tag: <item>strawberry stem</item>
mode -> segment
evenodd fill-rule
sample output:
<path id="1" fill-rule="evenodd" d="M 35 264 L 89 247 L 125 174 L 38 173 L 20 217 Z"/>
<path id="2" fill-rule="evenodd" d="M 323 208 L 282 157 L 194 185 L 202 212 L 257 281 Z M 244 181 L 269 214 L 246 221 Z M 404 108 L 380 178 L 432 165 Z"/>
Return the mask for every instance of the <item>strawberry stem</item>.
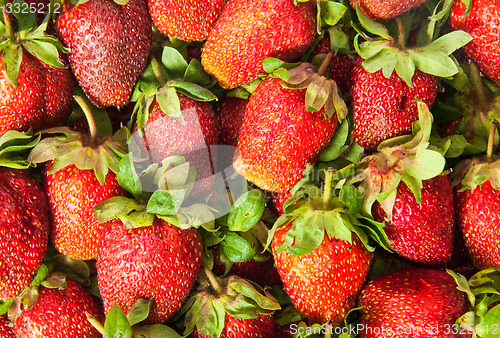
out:
<path id="1" fill-rule="evenodd" d="M 471 63 L 470 65 L 472 82 L 480 104 L 485 104 L 487 99 L 486 100 L 486 96 L 483 84 L 481 78 L 481 76 L 479 68 L 475 63 Z"/>
<path id="2" fill-rule="evenodd" d="M 212 288 L 215 291 L 216 295 L 220 295 L 224 292 L 223 291 L 215 276 L 211 270 L 204 264 L 203 265 L 203 269 L 205 273 L 205 274 L 208 278 Z"/>
<path id="3" fill-rule="evenodd" d="M 332 51 L 330 51 L 326 56 L 317 72 L 318 75 L 322 76 L 326 72 L 327 68 L 332 60 L 334 55 Z"/>
<path id="4" fill-rule="evenodd" d="M 167 82 L 163 76 L 160 69 L 160 66 L 156 58 L 152 57 L 151 62 L 151 63 L 155 76 L 161 87 L 165 86 Z"/>
<path id="5" fill-rule="evenodd" d="M 9 41 L 12 43 L 16 42 L 15 41 L 15 36 L 13 30 L 11 21 L 9 16 L 7 12 L 6 11 L 6 6 L 4 6 L 2 12 L 3 12 L 3 16 L 5 27 L 9 37 Z"/>
<path id="6" fill-rule="evenodd" d="M 325 176 L 324 189 L 322 197 L 323 207 L 324 210 L 328 210 L 329 206 L 329 204 L 332 192 L 332 188 L 331 190 L 333 176 L 333 172 L 330 168 L 325 171 Z"/>
<path id="7" fill-rule="evenodd" d="M 97 129 L 95 121 L 92 113 L 89 107 L 83 98 L 79 96 L 75 95 L 74 96 L 75 100 L 82 109 L 84 113 L 87 120 L 87 122 L 89 126 L 90 144 L 91 148 L 93 148 L 97 146 Z"/>
<path id="8" fill-rule="evenodd" d="M 91 325 L 104 336 L 105 334 L 105 330 L 102 324 L 94 317 L 89 313 L 87 312 L 85 312 L 88 322 L 90 322 Z"/>
<path id="9" fill-rule="evenodd" d="M 487 161 L 490 162 L 491 162 L 493 153 L 493 146 L 495 134 L 495 132 L 497 128 L 497 126 L 495 122 L 493 122 L 490 127 L 489 134 L 487 150 L 486 157 L 487 155 Z"/>
<path id="10" fill-rule="evenodd" d="M 395 19 L 398 29 L 398 44 L 400 49 L 404 49 L 406 48 L 405 43 L 405 32 L 403 22 L 401 18 L 400 17 L 396 17 Z"/>

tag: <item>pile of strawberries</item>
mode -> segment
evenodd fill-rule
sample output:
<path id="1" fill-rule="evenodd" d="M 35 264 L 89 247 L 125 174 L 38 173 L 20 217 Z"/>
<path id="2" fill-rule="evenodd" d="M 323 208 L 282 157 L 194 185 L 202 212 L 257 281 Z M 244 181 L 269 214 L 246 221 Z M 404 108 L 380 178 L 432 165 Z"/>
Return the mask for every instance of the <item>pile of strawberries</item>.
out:
<path id="1" fill-rule="evenodd" d="M 500 334 L 500 113 L 500 0 L 74 0 L 3 0 L 0 28 L 0 337 L 8 337 L 354 337 L 495 337 Z"/>

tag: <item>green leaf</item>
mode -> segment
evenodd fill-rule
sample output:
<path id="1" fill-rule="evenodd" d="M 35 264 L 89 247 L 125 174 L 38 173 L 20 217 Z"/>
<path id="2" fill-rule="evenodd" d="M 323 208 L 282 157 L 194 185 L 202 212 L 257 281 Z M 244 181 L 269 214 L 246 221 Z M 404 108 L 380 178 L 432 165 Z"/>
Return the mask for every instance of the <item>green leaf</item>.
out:
<path id="1" fill-rule="evenodd" d="M 217 99 L 217 96 L 207 89 L 197 84 L 185 81 L 171 81 L 169 84 L 170 86 L 178 89 L 184 95 L 197 101 L 212 101 Z"/>
<path id="2" fill-rule="evenodd" d="M 151 299 L 142 299 L 142 298 L 137 300 L 127 315 L 128 323 L 129 321 L 130 326 L 133 326 L 138 323 L 141 322 L 147 318 L 153 304 L 153 300 Z"/>
<path id="3" fill-rule="evenodd" d="M 51 43 L 38 40 L 23 41 L 23 47 L 30 53 L 40 60 L 49 65 L 54 67 L 61 68 L 67 67 L 60 61 L 58 49 Z"/>
<path id="4" fill-rule="evenodd" d="M 344 16 L 345 12 L 347 11 L 347 7 L 339 2 L 327 1 L 321 1 L 320 6 L 321 4 L 321 11 L 320 11 L 322 19 L 329 25 L 332 26 L 336 25 Z"/>
<path id="5" fill-rule="evenodd" d="M 389 33 L 387 29 L 384 25 L 369 18 L 362 12 L 360 8 L 358 3 L 356 3 L 356 13 L 359 19 L 360 24 L 369 32 L 373 34 L 377 35 L 387 40 L 392 40 L 392 38 Z"/>
<path id="6" fill-rule="evenodd" d="M 156 99 L 159 105 L 162 112 L 171 117 L 181 118 L 182 117 L 179 98 L 177 92 L 174 87 L 166 86 L 160 89 L 156 95 Z"/>
<path id="7" fill-rule="evenodd" d="M 384 49 L 390 48 L 391 46 L 390 42 L 386 40 L 371 40 L 363 42 L 359 46 L 359 50 L 358 52 L 361 57 L 366 60 L 371 58 L 375 56 L 379 53 Z"/>
<path id="8" fill-rule="evenodd" d="M 166 325 L 159 324 L 155 324 L 151 325 L 143 326 L 138 328 L 134 328 L 134 338 L 136 337 L 141 338 L 139 337 L 148 338 L 184 338 L 174 330 Z"/>
<path id="9" fill-rule="evenodd" d="M 127 317 L 119 305 L 115 304 L 111 309 L 107 315 L 106 320 L 104 325 L 105 333 L 105 338 L 132 338 L 132 329 L 128 321 Z"/>
<path id="10" fill-rule="evenodd" d="M 187 68 L 184 75 L 184 81 L 194 83 L 201 86 L 207 86 L 211 81 L 210 77 L 204 70 L 199 60 L 195 59 L 192 59 Z"/>
<path id="11" fill-rule="evenodd" d="M 437 176 L 442 173 L 446 162 L 444 157 L 438 152 L 433 150 L 425 149 L 422 153 L 417 156 L 408 167 L 405 167 L 407 172 L 414 177 L 424 180 L 430 179 Z"/>
<path id="12" fill-rule="evenodd" d="M 133 211 L 145 211 L 145 206 L 138 204 L 135 200 L 122 196 L 115 196 L 108 199 L 97 205 L 94 209 L 94 217 L 101 222 L 106 222 L 119 217 L 120 216 L 124 216 L 129 214 Z"/>
<path id="13" fill-rule="evenodd" d="M 386 78 L 390 78 L 395 68 L 398 61 L 397 52 L 394 48 L 385 48 L 375 56 L 367 60 L 364 60 L 362 64 L 366 71 L 372 73 L 377 71 L 382 70 L 383 74 Z"/>
<path id="14" fill-rule="evenodd" d="M 349 214 L 356 214 L 361 212 L 363 204 L 364 198 L 363 194 L 355 187 L 351 183 L 347 183 L 342 186 L 340 191 L 339 198 L 342 203 L 349 209 Z"/>
<path id="15" fill-rule="evenodd" d="M 434 50 L 408 50 L 411 57 L 418 69 L 425 73 L 426 73 L 440 77 L 451 77 L 458 73 L 458 68 L 453 60 L 446 54 L 442 52 Z"/>
<path id="16" fill-rule="evenodd" d="M 281 309 L 281 307 L 274 297 L 267 293 L 265 294 L 259 292 L 257 288 L 250 282 L 242 278 L 238 277 L 232 277 L 229 281 L 228 288 L 232 289 L 236 294 L 242 295 L 254 301 L 261 309 L 272 310 L 277 310 Z"/>
<path id="17" fill-rule="evenodd" d="M 489 310 L 486 314 L 482 322 L 476 325 L 475 329 L 478 335 L 482 338 L 497 338 L 500 333 L 500 305 L 496 305 L 496 306 Z"/>
<path id="18" fill-rule="evenodd" d="M 287 63 L 279 59 L 272 57 L 268 57 L 263 59 L 262 63 L 263 67 L 263 70 L 267 73 L 272 73 L 282 67 Z"/>
<path id="19" fill-rule="evenodd" d="M 458 29 L 457 31 L 453 31 L 447 34 L 440 37 L 422 49 L 429 50 L 433 50 L 441 52 L 447 55 L 449 55 L 458 49 L 462 47 L 471 41 L 472 37 L 467 33 Z"/>
<path id="20" fill-rule="evenodd" d="M 35 27 L 36 25 L 36 13 L 31 11 L 28 4 L 22 0 L 13 0 L 12 3 L 12 14 L 16 17 L 18 25 L 18 32 L 25 32 Z"/>
<path id="21" fill-rule="evenodd" d="M 253 243 L 249 242 L 248 240 L 233 232 L 224 231 L 225 236 L 224 240 L 220 244 L 220 248 L 222 252 L 231 262 L 242 262 L 247 261 L 253 258 L 257 253 L 257 246 Z"/>
<path id="22" fill-rule="evenodd" d="M 37 271 L 35 276 L 31 284 L 36 286 L 41 285 L 41 284 L 49 274 L 49 270 L 48 268 L 45 264 L 41 264 Z"/>
<path id="23" fill-rule="evenodd" d="M 162 215 L 167 216 L 175 215 L 177 213 L 181 206 L 185 196 L 185 190 L 175 191 L 156 190 L 150 198 L 147 204 L 147 212 L 154 214 Z"/>
<path id="24" fill-rule="evenodd" d="M 20 46 L 15 44 L 10 44 L 5 47 L 2 58 L 4 63 L 5 71 L 9 80 L 14 87 L 18 86 L 17 78 L 19 74 L 21 62 L 22 62 L 22 50 Z"/>
<path id="25" fill-rule="evenodd" d="M 176 49 L 172 47 L 165 46 L 163 50 L 161 62 L 166 69 L 171 79 L 183 79 L 187 68 L 188 68 L 188 64 L 180 52 Z"/>
<path id="26" fill-rule="evenodd" d="M 133 158 L 133 153 L 129 153 L 122 157 L 119 163 L 119 171 L 117 174 L 117 180 L 121 187 L 132 194 L 138 200 L 142 194 L 142 185 L 136 170 Z"/>
<path id="27" fill-rule="evenodd" d="M 253 228 L 260 219 L 264 211 L 266 203 L 266 199 L 264 193 L 259 189 L 254 189 L 240 196 L 234 204 L 229 214 L 227 219 L 229 230 L 246 232 Z"/>
<path id="28" fill-rule="evenodd" d="M 415 64 L 411 58 L 409 57 L 407 53 L 397 53 L 397 62 L 395 68 L 395 70 L 398 76 L 405 81 L 405 82 L 409 87 L 413 87 L 412 80 L 415 70 Z"/>
<path id="29" fill-rule="evenodd" d="M 348 147 L 345 142 L 349 142 L 349 123 L 348 119 L 344 119 L 341 123 L 337 128 L 334 135 L 330 141 L 329 145 L 325 148 L 324 148 L 319 157 L 319 161 L 325 162 L 332 161 L 338 158 Z"/>

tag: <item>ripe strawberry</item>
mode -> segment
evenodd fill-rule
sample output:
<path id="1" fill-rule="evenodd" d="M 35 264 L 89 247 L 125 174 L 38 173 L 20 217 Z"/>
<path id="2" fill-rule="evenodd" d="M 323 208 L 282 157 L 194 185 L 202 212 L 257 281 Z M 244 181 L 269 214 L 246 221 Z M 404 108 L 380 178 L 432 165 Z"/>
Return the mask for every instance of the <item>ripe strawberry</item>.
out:
<path id="1" fill-rule="evenodd" d="M 112 136 L 98 138 L 93 121 L 89 120 L 91 135 L 72 131 L 67 127 L 50 130 L 57 136 L 44 138 L 32 151 L 29 158 L 31 162 L 37 163 L 50 162 L 43 171 L 43 184 L 48 197 L 50 211 L 51 225 L 50 233 L 52 242 L 57 250 L 70 258 L 83 260 L 94 259 L 97 253 L 97 247 L 103 227 L 93 216 L 95 206 L 110 197 L 124 195 L 126 191 L 121 188 L 116 179 L 116 173 L 118 169 L 118 162 L 125 152 L 128 131 L 125 127 L 121 129 Z M 77 96 L 77 101 L 83 105 L 84 110 L 89 110 L 81 98 Z"/>
<path id="2" fill-rule="evenodd" d="M 478 0 L 471 1 L 469 11 L 466 15 L 466 6 L 463 1 L 456 0 L 451 8 L 450 19 L 451 26 L 456 30 L 462 30 L 468 33 L 472 36 L 472 41 L 462 48 L 467 54 L 479 67 L 483 73 L 498 85 L 500 85 L 500 53 L 496 47 L 500 42 L 500 37 L 496 32 L 500 29 L 499 18 L 500 20 L 500 4 L 498 1 Z"/>
<path id="3" fill-rule="evenodd" d="M 285 238 L 293 225 L 293 221 L 277 230 L 272 245 L 276 266 L 283 282 L 284 287 L 297 310 L 304 314 L 313 323 L 329 323 L 335 326 L 341 323 L 347 313 L 354 305 L 359 292 L 365 280 L 372 259 L 372 255 L 355 235 L 351 242 L 326 236 L 320 246 L 310 253 L 299 255 L 292 255 L 287 251 L 276 252 L 278 248 L 285 242 Z"/>
<path id="4" fill-rule="evenodd" d="M 371 0 L 349 0 L 350 4 L 354 9 L 358 4 L 364 14 L 375 20 L 386 20 L 397 17 L 406 12 L 414 8 L 419 6 L 428 1 L 429 0 L 391 0 L 387 1 Z"/>
<path id="5" fill-rule="evenodd" d="M 24 289 L 29 286 L 41 262 L 47 247 L 49 226 L 47 199 L 43 191 L 34 179 L 26 172 L 15 169 L 0 168 L 0 218 L 0 299 L 5 300 L 13 299 Z"/>
<path id="6" fill-rule="evenodd" d="M 99 247 L 97 258 L 98 283 L 106 314 L 117 303 L 126 314 L 132 307 L 139 298 L 154 299 L 154 303 L 147 321 L 154 323 L 161 323 L 169 319 L 181 306 L 195 282 L 201 265 L 202 253 L 201 235 L 197 229 L 181 229 L 172 225 L 161 219 L 155 218 L 152 225 L 129 229 L 126 229 L 120 221 L 113 221 L 109 226 L 109 230 L 105 231 Z"/>
<path id="7" fill-rule="evenodd" d="M 86 311 L 102 322 L 103 317 L 95 300 L 85 289 L 75 282 L 67 279 L 67 288 L 63 289 L 51 289 L 40 286 L 38 291 L 39 295 L 38 299 L 31 307 L 24 309 L 14 323 L 14 331 L 18 337 L 51 337 L 55 338 L 78 337 L 98 338 L 102 336 L 87 320 Z"/>
<path id="8" fill-rule="evenodd" d="M 444 174 L 423 182 L 423 187 L 421 191 L 421 203 L 417 203 L 414 195 L 405 183 L 400 183 L 397 188 L 396 199 L 394 203 L 392 219 L 385 220 L 386 214 L 381 205 L 377 205 L 373 215 L 375 220 L 386 223 L 384 230 L 392 244 L 391 249 L 403 256 L 417 262 L 439 266 L 444 266 L 450 261 L 453 250 L 454 228 L 454 214 L 453 191 L 449 177 Z"/>
<path id="9" fill-rule="evenodd" d="M 235 318 L 227 314 L 226 314 L 223 333 L 222 333 L 219 338 L 239 337 L 244 338 L 255 338 L 274 337 L 275 335 L 276 326 L 272 315 L 260 315 L 256 318 L 251 319 Z M 196 330 L 188 337 L 193 338 L 210 338 L 213 336 L 207 335 L 202 335 Z"/>
<path id="10" fill-rule="evenodd" d="M 226 2 L 225 0 L 204 0 L 195 2 L 186 0 L 179 1 L 165 0 L 148 0 L 149 11 L 154 23 L 159 30 L 170 37 L 186 41 L 199 41 L 206 40 L 213 26 L 217 20 Z"/>
<path id="11" fill-rule="evenodd" d="M 4 316 L 0 316 L 0 336 L 3 338 L 16 338 L 16 336 L 13 330 L 9 325 L 10 324 L 9 320 L 5 317 Z"/>
<path id="12" fill-rule="evenodd" d="M 403 338 L 458 337 L 463 335 L 453 333 L 457 330 L 454 325 L 456 319 L 465 313 L 468 309 L 465 294 L 457 289 L 457 285 L 451 275 L 446 272 L 432 269 L 408 268 L 375 279 L 365 286 L 358 300 L 358 304 L 361 308 L 361 315 L 359 323 L 362 329 L 360 333 L 363 338 L 386 337 L 391 333 Z"/>
<path id="13" fill-rule="evenodd" d="M 244 122 L 241 128 L 240 135 L 237 147 L 239 151 L 236 155 L 233 163 L 235 170 L 262 189 L 278 192 L 283 192 L 290 189 L 302 178 L 302 174 L 308 164 L 313 163 L 321 150 L 328 144 L 336 129 L 338 122 L 336 117 L 327 118 L 323 113 L 324 109 L 314 112 L 307 111 L 305 105 L 306 89 L 289 89 L 283 87 L 284 81 L 273 77 L 269 77 L 262 81 L 251 96 L 246 109 Z"/>
<path id="14" fill-rule="evenodd" d="M 410 133 L 412 123 L 418 119 L 417 103 L 412 100 L 418 99 L 430 106 L 436 98 L 438 86 L 438 77 L 415 70 L 412 80 L 413 87 L 409 87 L 394 71 L 388 79 L 379 71 L 372 73 L 365 70 L 362 65 L 363 59 L 358 58 L 354 65 L 351 75 L 352 86 L 351 92 L 354 120 L 354 133 L 357 143 L 368 150 L 375 150 L 382 141 L 393 137 Z"/>
<path id="15" fill-rule="evenodd" d="M 119 5 L 111 0 L 92 0 L 73 6 L 67 1 L 64 5 L 62 13 L 56 20 L 56 30 L 63 44 L 71 49 L 68 55 L 68 59 L 72 70 L 80 86 L 92 102 L 98 107 L 111 106 L 124 106 L 129 102 L 132 91 L 136 82 L 144 70 L 148 57 L 152 39 L 151 26 L 151 21 L 145 0 L 129 0 L 126 5 Z"/>
<path id="16" fill-rule="evenodd" d="M 223 88 L 234 88 L 256 79 L 258 74 L 263 73 L 262 60 L 271 56 L 287 61 L 291 61 L 302 55 L 310 46 L 314 40 L 316 29 L 316 24 L 313 1 L 301 2 L 294 6 L 294 0 L 232 0 L 227 3 L 207 39 L 202 52 L 202 63 L 206 71 L 215 76 Z"/>
<path id="17" fill-rule="evenodd" d="M 286 193 L 282 193 L 272 194 L 271 198 L 269 201 L 270 207 L 276 214 L 280 216 L 284 214 L 284 203 L 293 195 L 289 192 L 284 192 Z"/>
<path id="18" fill-rule="evenodd" d="M 235 97 L 228 97 L 226 96 L 218 102 L 216 112 L 217 120 L 219 124 L 220 132 L 220 144 L 229 145 L 236 147 L 237 145 L 240 132 L 244 119 L 246 107 L 249 100 Z"/>

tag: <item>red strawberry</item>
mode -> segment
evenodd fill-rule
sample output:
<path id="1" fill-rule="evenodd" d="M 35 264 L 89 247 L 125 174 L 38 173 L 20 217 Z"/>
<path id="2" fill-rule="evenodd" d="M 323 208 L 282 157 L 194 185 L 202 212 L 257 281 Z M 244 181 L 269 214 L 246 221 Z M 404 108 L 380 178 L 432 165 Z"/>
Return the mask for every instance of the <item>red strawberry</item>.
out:
<path id="1" fill-rule="evenodd" d="M 244 119 L 246 107 L 249 100 L 235 97 L 228 97 L 226 96 L 220 100 L 217 105 L 216 115 L 220 128 L 220 144 L 229 145 L 236 147 L 237 145 L 240 132 Z"/>
<path id="2" fill-rule="evenodd" d="M 472 36 L 472 41 L 462 48 L 472 60 L 478 65 L 482 72 L 498 85 L 500 85 L 500 51 L 496 47 L 500 42 L 500 38 L 498 32 L 500 28 L 500 4 L 498 1 L 482 0 L 471 0 L 469 12 L 465 14 L 466 10 L 466 6 L 463 1 L 457 0 L 451 9 L 450 20 L 451 26 L 457 30 L 462 30 L 468 33 Z"/>
<path id="3" fill-rule="evenodd" d="M 499 214 L 497 210 L 500 204 L 500 188 L 498 184 L 497 173 L 500 162 L 498 157 L 494 156 L 489 160 L 483 157 L 463 161 L 457 165 L 454 175 L 456 214 L 457 224 L 464 239 L 467 250 L 475 266 L 480 269 L 493 268 L 500 268 L 500 249 L 497 244 L 500 239 L 499 231 Z"/>
<path id="4" fill-rule="evenodd" d="M 145 0 L 129 0 L 126 5 L 119 5 L 111 0 L 92 0 L 73 6 L 66 1 L 62 14 L 57 18 L 56 27 L 59 36 L 64 45 L 71 49 L 68 58 L 72 70 L 79 84 L 92 102 L 98 107 L 111 106 L 123 106 L 128 103 L 135 84 L 141 75 L 146 65 L 152 38 L 151 21 Z"/>
<path id="5" fill-rule="evenodd" d="M 7 76 L 3 61 L 0 61 L 0 134 L 4 134 L 8 130 L 26 131 L 31 127 L 36 131 L 63 124 L 69 113 L 72 99 L 73 83 L 69 69 L 52 67 L 40 61 L 24 50 L 22 56 L 22 61 L 17 79 L 19 86 L 15 89 Z M 65 56 L 60 55 L 61 62 L 65 63 Z"/>
<path id="6" fill-rule="evenodd" d="M 15 169 L 0 168 L 0 226 L 0 299 L 5 300 L 13 299 L 24 289 L 29 286 L 41 262 L 47 247 L 49 227 L 47 199 L 43 191 L 34 179 L 26 172 Z"/>
<path id="7" fill-rule="evenodd" d="M 438 86 L 438 77 L 415 70 L 412 80 L 413 87 L 409 87 L 394 71 L 388 79 L 379 71 L 370 73 L 363 68 L 362 64 L 363 60 L 359 57 L 354 66 L 351 75 L 352 86 L 351 91 L 354 120 L 354 133 L 357 143 L 368 150 L 375 150 L 382 141 L 393 137 L 410 133 L 412 123 L 418 119 L 417 103 L 412 100 L 418 99 L 430 106 L 436 98 Z"/>
<path id="8" fill-rule="evenodd" d="M 204 0 L 195 2 L 187 0 L 148 0 L 149 10 L 154 23 L 159 30 L 170 37 L 187 41 L 199 41 L 206 40 L 213 26 L 217 20 L 225 4 L 226 0 Z"/>
<path id="9" fill-rule="evenodd" d="M 219 338 L 227 338 L 231 337 L 246 338 L 257 338 L 274 337 L 276 328 L 273 316 L 269 315 L 260 315 L 256 318 L 252 319 L 235 318 L 227 314 L 226 313 L 225 322 L 225 326 L 223 331 Z M 210 338 L 213 336 L 207 335 L 203 335 L 195 331 L 188 337 L 195 338 Z"/>
<path id="10" fill-rule="evenodd" d="M 14 331 L 18 337 L 51 337 L 55 338 L 78 337 L 98 338 L 102 335 L 88 322 L 85 313 L 87 312 L 102 322 L 103 317 L 96 302 L 93 297 L 78 284 L 70 280 L 67 280 L 67 288 L 63 289 L 53 289 L 42 287 L 38 290 L 39 296 L 38 300 L 30 307 L 22 311 L 21 315 L 16 320 L 14 326 Z"/>
<path id="11" fill-rule="evenodd" d="M 274 212 L 280 216 L 284 214 L 284 203 L 293 195 L 289 192 L 284 192 L 286 193 L 280 193 L 272 194 L 271 198 L 269 201 L 270 207 Z"/>
<path id="12" fill-rule="evenodd" d="M 289 190 L 302 178 L 302 174 L 307 165 L 314 162 L 322 149 L 328 144 L 336 129 L 338 122 L 336 117 L 326 118 L 323 109 L 315 112 L 307 111 L 305 105 L 306 89 L 289 89 L 283 87 L 284 81 L 276 78 L 269 77 L 261 82 L 250 98 L 246 109 L 244 122 L 241 128 L 238 146 L 239 153 L 237 153 L 233 163 L 235 170 L 262 189 L 278 192 L 283 192 Z"/>
<path id="13" fill-rule="evenodd" d="M 428 1 L 429 0 L 390 0 L 386 1 L 374 0 L 349 0 L 350 4 L 354 9 L 358 4 L 364 14 L 376 20 L 386 20 L 397 17 L 406 12 L 414 8 L 419 6 Z"/>
<path id="14" fill-rule="evenodd" d="M 402 338 L 458 337 L 463 335 L 453 333 L 461 329 L 454 326 L 456 320 L 468 310 L 465 294 L 457 289 L 457 285 L 451 275 L 446 272 L 432 269 L 408 268 L 377 278 L 366 285 L 361 294 L 357 304 L 361 307 L 361 317 L 359 322 L 361 329 L 361 338 L 387 337 L 390 333 Z"/>
<path id="15" fill-rule="evenodd" d="M 429 180 L 422 181 L 423 187 L 421 191 L 421 203 L 417 203 L 415 197 L 406 184 L 400 183 L 397 188 L 396 198 L 393 209 L 393 214 L 391 220 L 386 220 L 386 214 L 380 203 L 374 212 L 374 219 L 380 222 L 386 221 L 385 231 L 392 244 L 391 249 L 403 256 L 412 260 L 426 264 L 444 266 L 450 261 L 453 249 L 454 229 L 454 214 L 453 191 L 449 177 L 445 175 L 441 175 Z"/>
<path id="16" fill-rule="evenodd" d="M 4 316 L 0 316 L 0 336 L 3 338 L 16 338 L 16 335 L 13 330 L 9 325 L 10 325 L 10 321 L 5 317 Z"/>
<path id="17" fill-rule="evenodd" d="M 197 229 L 180 229 L 156 217 L 152 225 L 129 229 L 125 229 L 121 222 L 115 221 L 104 234 L 97 257 L 98 282 L 106 314 L 114 304 L 118 304 L 126 314 L 139 298 L 155 299 L 148 321 L 155 323 L 161 323 L 169 319 L 181 306 L 195 282 L 201 265 L 202 253 L 201 235 Z"/>
<path id="18" fill-rule="evenodd" d="M 202 52 L 202 63 L 206 71 L 216 77 L 223 88 L 234 88 L 256 79 L 258 74 L 263 73 L 262 60 L 267 57 L 274 57 L 287 61 L 291 61 L 299 57 L 307 50 L 314 40 L 316 29 L 316 24 L 313 1 L 301 2 L 294 6 L 294 0 L 232 0 L 227 3 L 209 35 Z"/>

